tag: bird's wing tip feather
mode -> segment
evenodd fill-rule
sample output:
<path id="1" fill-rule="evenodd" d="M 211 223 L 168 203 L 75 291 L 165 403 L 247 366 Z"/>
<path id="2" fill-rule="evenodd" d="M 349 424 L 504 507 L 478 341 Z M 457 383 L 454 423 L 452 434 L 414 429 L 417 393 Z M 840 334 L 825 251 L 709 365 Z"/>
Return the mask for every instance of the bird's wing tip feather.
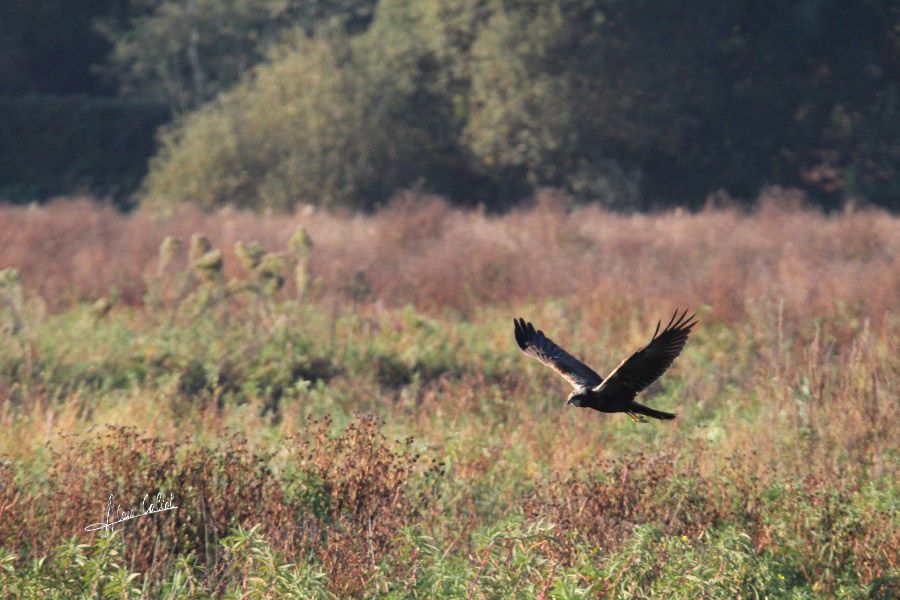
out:
<path id="1" fill-rule="evenodd" d="M 688 310 L 690 309 L 686 308 L 679 314 L 680 309 L 676 308 L 675 312 L 667 325 L 666 330 L 685 330 L 689 332 L 698 322 L 696 312 L 687 317 Z"/>
<path id="2" fill-rule="evenodd" d="M 527 346 L 532 334 L 529 328 L 531 324 L 526 322 L 524 318 L 519 317 L 518 319 L 514 319 L 515 329 L 514 333 L 516 341 L 519 346 L 523 351 L 527 349 Z"/>

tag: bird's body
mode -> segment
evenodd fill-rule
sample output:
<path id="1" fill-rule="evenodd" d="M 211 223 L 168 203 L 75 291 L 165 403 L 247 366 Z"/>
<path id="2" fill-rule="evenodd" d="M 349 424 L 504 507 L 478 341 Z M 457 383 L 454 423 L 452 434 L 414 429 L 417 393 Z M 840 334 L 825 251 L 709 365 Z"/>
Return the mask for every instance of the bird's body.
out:
<path id="1" fill-rule="evenodd" d="M 659 333 L 660 323 L 650 342 L 617 366 L 605 380 L 593 370 L 560 347 L 524 319 L 514 320 L 516 341 L 524 352 L 555 370 L 575 388 L 567 400 L 567 405 L 590 408 L 605 413 L 625 412 L 636 421 L 643 421 L 643 415 L 658 419 L 675 419 L 675 414 L 659 411 L 635 402 L 635 397 L 664 373 L 682 350 L 696 321 L 694 316 L 686 318 L 686 311 L 679 316 L 677 310 L 663 331 Z"/>

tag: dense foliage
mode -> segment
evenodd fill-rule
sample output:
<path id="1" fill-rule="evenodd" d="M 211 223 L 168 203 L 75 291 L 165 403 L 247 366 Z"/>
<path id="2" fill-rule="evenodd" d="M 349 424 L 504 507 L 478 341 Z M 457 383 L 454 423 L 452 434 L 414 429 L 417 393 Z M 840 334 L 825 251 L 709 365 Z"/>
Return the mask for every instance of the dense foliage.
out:
<path id="1" fill-rule="evenodd" d="M 0 5 L 0 96 L 33 94 L 52 95 L 87 94 L 92 95 L 109 94 L 116 88 L 94 71 L 93 66 L 106 60 L 112 46 L 94 26 L 97 19 L 114 19 L 123 16 L 129 0 L 82 0 L 78 2 L 63 0 L 4 0 Z"/>
<path id="2" fill-rule="evenodd" d="M 300 202 L 367 209 L 385 202 L 400 188 L 414 187 L 446 195 L 456 203 L 504 208 L 546 186 L 623 210 L 702 204 L 710 194 L 750 201 L 765 184 L 802 187 L 816 203 L 833 208 L 850 200 L 897 208 L 900 184 L 900 6 L 890 0 L 719 1 L 707 0 L 515 0 L 417 0 L 163 0 L 94 0 L 73 16 L 69 4 L 47 1 L 4 5 L 0 89 L 9 93 L 109 93 L 164 105 L 182 116 L 166 128 L 141 196 L 151 204 L 170 206 L 178 202 L 286 209 Z M 15 138 L 29 157 L 48 153 L 26 148 L 47 143 L 38 137 Z M 61 42 L 48 45 L 47 27 L 65 20 Z M 4 176 L 4 189 L 23 189 L 36 183 Z M 42 167 L 48 179 L 61 179 L 53 162 Z M 139 126 L 126 135 L 147 135 Z M 95 169 L 111 168 L 99 159 Z"/>
<path id="3" fill-rule="evenodd" d="M 825 203 L 855 198 L 888 204 L 896 200 L 900 175 L 900 102 L 898 98 L 900 46 L 894 27 L 900 17 L 897 7 L 889 2 L 746 3 L 582 0 L 504 3 L 476 0 L 458 3 L 381 0 L 370 28 L 358 35 L 329 35 L 287 44 L 240 86 L 170 129 L 144 194 L 158 202 L 199 201 L 208 204 L 284 206 L 300 202 L 365 208 L 386 200 L 397 187 L 416 183 L 461 201 L 503 206 L 547 185 L 618 208 L 644 208 L 672 203 L 701 203 L 707 194 L 720 189 L 749 198 L 767 181 L 804 187 Z M 244 178 L 237 189 L 216 185 L 224 173 Z M 229 148 L 214 148 L 224 128 L 231 133 Z M 189 176 L 196 187 L 182 189 Z M 266 119 L 247 117 L 255 111 Z"/>
<path id="4" fill-rule="evenodd" d="M 266 52 L 285 31 L 298 28 L 309 34 L 324 26 L 341 26 L 350 30 L 364 26 L 371 18 L 375 0 L 192 0 L 170 0 L 166 1 L 130 0 L 131 10 L 127 19 L 107 19 L 99 22 L 100 29 L 113 45 L 106 70 L 118 81 L 122 93 L 163 102 L 176 109 L 194 108 L 236 84 L 247 70 L 264 59 Z"/>
<path id="5" fill-rule="evenodd" d="M 90 191 L 100 196 L 113 197 L 121 208 L 130 206 L 129 199 L 147 173 L 147 162 L 155 151 L 154 134 L 158 127 L 170 118 L 170 112 L 162 105 L 118 98 L 89 97 L 82 95 L 57 96 L 45 95 L 0 98 L 0 197 L 14 201 L 30 201 L 73 192 Z"/>

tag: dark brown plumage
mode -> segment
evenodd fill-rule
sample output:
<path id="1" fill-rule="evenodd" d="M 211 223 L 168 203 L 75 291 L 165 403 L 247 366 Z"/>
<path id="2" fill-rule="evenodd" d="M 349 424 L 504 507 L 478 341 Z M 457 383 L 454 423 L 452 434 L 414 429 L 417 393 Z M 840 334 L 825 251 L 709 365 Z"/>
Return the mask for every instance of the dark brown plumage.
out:
<path id="1" fill-rule="evenodd" d="M 662 419 L 673 419 L 677 415 L 653 409 L 635 402 L 634 398 L 662 375 L 684 348 L 688 337 L 697 322 L 695 315 L 687 317 L 687 309 L 679 315 L 677 310 L 661 333 L 659 322 L 649 344 L 634 353 L 617 366 L 605 380 L 589 367 L 574 357 L 552 341 L 545 334 L 523 319 L 514 320 L 516 341 L 524 352 L 555 370 L 575 388 L 567 400 L 567 405 L 592 408 L 606 413 L 625 412 L 636 421 L 644 421 L 641 415 Z"/>

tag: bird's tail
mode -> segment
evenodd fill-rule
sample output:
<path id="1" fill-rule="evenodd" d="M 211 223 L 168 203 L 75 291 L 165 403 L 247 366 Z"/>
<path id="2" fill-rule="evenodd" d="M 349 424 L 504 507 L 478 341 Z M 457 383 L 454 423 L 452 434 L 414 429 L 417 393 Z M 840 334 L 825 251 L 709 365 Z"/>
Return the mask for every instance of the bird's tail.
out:
<path id="1" fill-rule="evenodd" d="M 628 413 L 635 413 L 662 420 L 670 420 L 676 418 L 676 414 L 657 410 L 643 405 L 633 401 L 628 408 Z"/>

